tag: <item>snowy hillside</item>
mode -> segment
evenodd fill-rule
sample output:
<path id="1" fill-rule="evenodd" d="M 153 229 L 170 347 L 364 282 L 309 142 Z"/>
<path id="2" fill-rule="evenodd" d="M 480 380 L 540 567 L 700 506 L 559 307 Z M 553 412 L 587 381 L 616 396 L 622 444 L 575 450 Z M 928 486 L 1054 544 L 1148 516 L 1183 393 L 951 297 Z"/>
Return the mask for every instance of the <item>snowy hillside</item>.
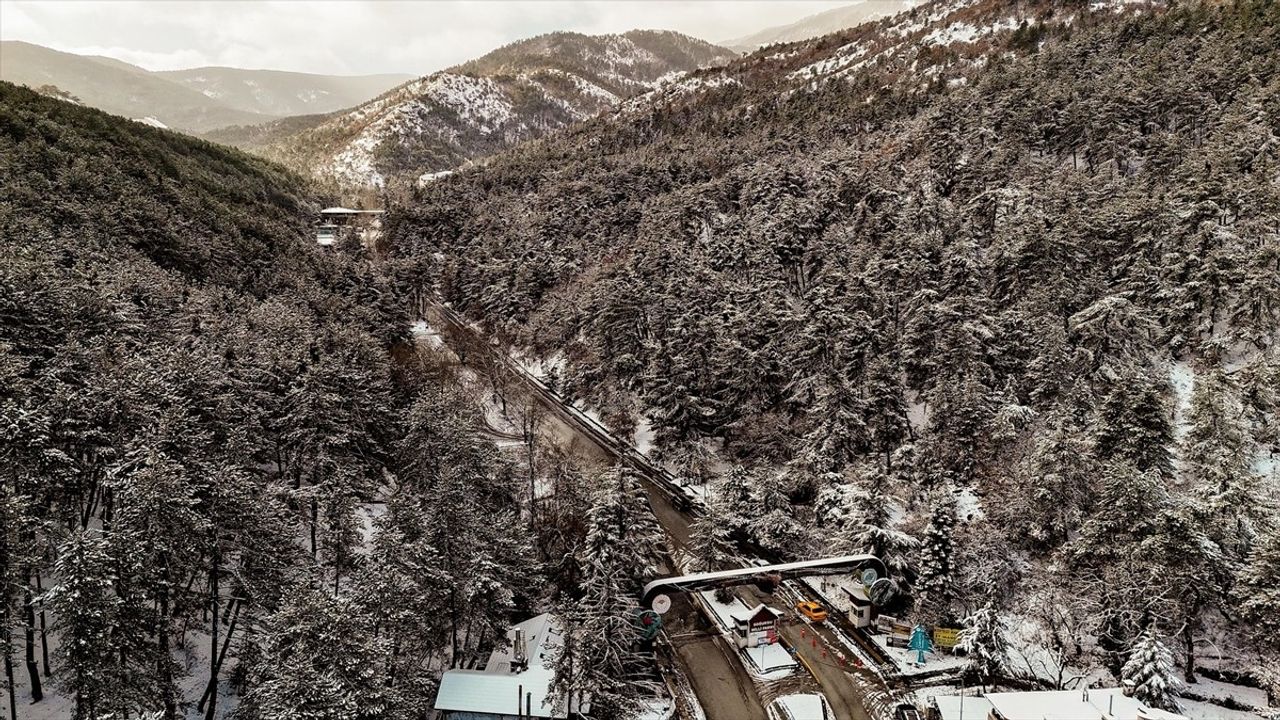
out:
<path id="1" fill-rule="evenodd" d="M 388 217 L 388 240 L 397 256 L 428 258 L 444 270 L 437 289 L 451 306 L 534 357 L 562 359 L 559 387 L 622 436 L 650 435 L 653 456 L 724 504 L 728 528 L 789 559 L 821 552 L 874 552 L 909 591 L 908 622 L 974 630 L 998 650 L 977 676 L 1074 688 L 1135 678 L 1132 656 L 1171 654 L 1187 701 L 1210 697 L 1213 679 L 1275 689 L 1280 617 L 1280 516 L 1275 505 L 1280 373 L 1280 256 L 1276 231 L 1280 16 L 1273 3 L 1058 3 L 943 0 L 824 38 L 763 49 L 724 66 L 670 78 L 616 112 L 423 187 L 415 201 Z"/>
<path id="2" fill-rule="evenodd" d="M 902 84 L 921 94 L 934 87 L 963 85 L 990 63 L 1035 51 L 1047 36 L 1084 24 L 1145 11 L 1151 4 L 1108 0 L 1074 8 L 1065 8 L 1043 2 L 1021 3 L 980 2 L 975 0 L 943 0 L 912 6 L 895 14 L 886 12 L 817 39 L 771 45 L 739 62 L 662 82 L 655 93 L 627 104 L 628 108 L 642 110 L 649 104 L 736 84 L 762 85 L 783 94 L 804 90 L 816 91 L 833 80 L 865 83 L 870 75 L 883 83 Z M 869 84 L 862 99 L 871 102 L 878 88 Z"/>
<path id="3" fill-rule="evenodd" d="M 655 86 L 662 78 L 726 61 L 731 52 L 675 33 L 635 31 L 622 35 L 587 36 L 570 33 L 554 33 L 509 45 L 461 66 L 409 82 L 358 107 L 262 148 L 263 155 L 344 185 L 382 184 L 389 176 L 425 174 L 449 170 L 517 143 L 593 116 Z"/>

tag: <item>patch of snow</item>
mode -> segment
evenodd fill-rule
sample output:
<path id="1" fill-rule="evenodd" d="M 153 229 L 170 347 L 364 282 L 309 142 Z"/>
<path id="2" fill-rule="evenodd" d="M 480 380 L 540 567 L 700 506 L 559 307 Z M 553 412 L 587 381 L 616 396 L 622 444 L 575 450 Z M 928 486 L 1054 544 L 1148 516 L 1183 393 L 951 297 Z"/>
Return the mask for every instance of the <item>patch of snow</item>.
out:
<path id="1" fill-rule="evenodd" d="M 136 122 L 153 127 L 163 129 L 168 129 L 167 125 L 152 116 L 147 116 L 145 117 L 132 119 Z"/>
<path id="2" fill-rule="evenodd" d="M 1186 415 L 1190 408 L 1195 382 L 1195 372 L 1189 363 L 1183 359 L 1171 364 L 1169 372 L 1169 381 L 1174 393 L 1175 400 L 1174 415 L 1174 426 L 1173 431 L 1175 440 L 1179 440 L 1187 431 Z"/>
<path id="3" fill-rule="evenodd" d="M 981 519 L 984 515 L 981 499 L 974 492 L 972 488 L 966 487 L 957 489 L 955 493 L 957 517 L 964 522 Z"/>
<path id="4" fill-rule="evenodd" d="M 416 183 L 419 187 L 423 187 L 430 183 L 453 174 L 453 170 L 443 170 L 445 171 L 431 172 L 427 172 L 420 175 L 417 179 Z"/>

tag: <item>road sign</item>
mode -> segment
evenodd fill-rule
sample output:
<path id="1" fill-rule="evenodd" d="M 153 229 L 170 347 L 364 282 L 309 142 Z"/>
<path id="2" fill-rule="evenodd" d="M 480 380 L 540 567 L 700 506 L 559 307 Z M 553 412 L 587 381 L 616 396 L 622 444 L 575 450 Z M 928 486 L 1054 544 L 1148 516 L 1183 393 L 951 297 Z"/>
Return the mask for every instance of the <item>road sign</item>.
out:
<path id="1" fill-rule="evenodd" d="M 933 642 L 937 647 L 950 650 L 955 647 L 959 642 L 960 630 L 953 628 L 946 628 L 936 627 L 933 631 Z"/>

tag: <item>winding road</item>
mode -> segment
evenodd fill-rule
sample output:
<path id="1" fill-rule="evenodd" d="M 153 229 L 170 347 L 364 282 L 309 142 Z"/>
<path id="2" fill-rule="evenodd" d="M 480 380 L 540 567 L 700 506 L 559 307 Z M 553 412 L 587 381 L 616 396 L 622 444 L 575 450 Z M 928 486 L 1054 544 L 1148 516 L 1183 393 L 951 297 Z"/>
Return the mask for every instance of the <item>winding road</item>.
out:
<path id="1" fill-rule="evenodd" d="M 540 380 L 491 343 L 455 311 L 437 302 L 427 307 L 433 327 L 449 327 L 481 346 L 523 383 L 547 410 L 557 436 L 571 439 L 571 445 L 593 459 L 610 464 L 620 462 L 632 467 L 641 479 L 655 517 L 669 538 L 671 552 L 688 544 L 690 524 L 700 511 L 674 477 L 630 445 L 616 438 L 594 420 L 564 401 Z M 734 647 L 685 596 L 675 596 L 671 610 L 663 616 L 665 636 L 683 675 L 689 680 L 708 720 L 767 720 L 757 680 L 745 669 Z M 870 672 L 840 665 L 837 659 L 848 654 L 830 628 L 817 628 L 799 622 L 783 625 L 782 634 L 828 699 L 837 720 L 873 720 L 850 673 L 861 672 L 874 679 Z M 740 591 L 749 599 L 778 601 L 748 587 Z M 790 591 L 805 593 L 793 586 Z"/>

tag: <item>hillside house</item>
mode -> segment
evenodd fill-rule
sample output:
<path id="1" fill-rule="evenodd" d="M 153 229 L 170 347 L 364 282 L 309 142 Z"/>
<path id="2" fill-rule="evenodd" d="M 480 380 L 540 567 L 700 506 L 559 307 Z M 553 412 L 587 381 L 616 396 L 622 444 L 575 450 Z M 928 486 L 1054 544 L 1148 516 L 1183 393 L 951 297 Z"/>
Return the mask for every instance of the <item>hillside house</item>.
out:
<path id="1" fill-rule="evenodd" d="M 384 210 L 360 210 L 341 207 L 332 207 L 321 210 L 316 227 L 316 241 L 319 246 L 333 246 L 350 236 L 357 237 L 365 247 L 375 241 L 381 229 L 381 217 Z"/>
<path id="2" fill-rule="evenodd" d="M 549 665 L 562 641 L 561 620 L 550 614 L 542 614 L 514 626 L 507 632 L 508 646 L 494 649 L 482 670 L 455 669 L 445 672 L 441 680 L 434 707 L 445 720 L 563 720 L 579 713 L 590 711 L 589 699 L 575 698 L 570 709 L 563 700 L 556 702 L 551 692 L 554 669 Z"/>

